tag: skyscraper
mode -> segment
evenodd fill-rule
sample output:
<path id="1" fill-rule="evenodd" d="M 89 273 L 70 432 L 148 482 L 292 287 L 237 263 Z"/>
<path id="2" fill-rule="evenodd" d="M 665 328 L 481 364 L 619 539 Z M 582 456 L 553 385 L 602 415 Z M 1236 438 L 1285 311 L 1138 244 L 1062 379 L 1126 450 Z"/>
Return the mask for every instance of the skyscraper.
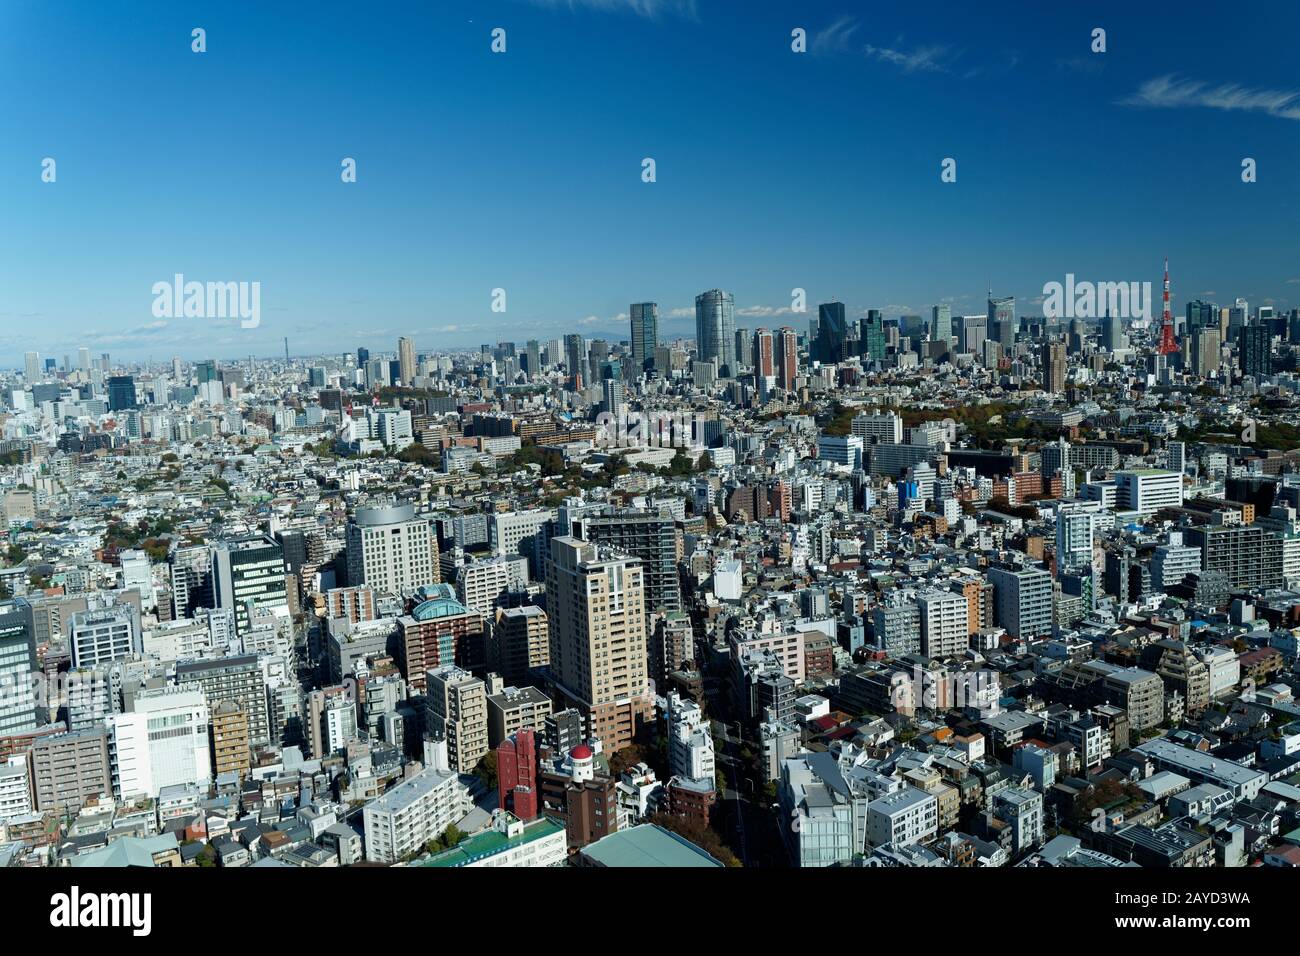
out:
<path id="1" fill-rule="evenodd" d="M 41 380 L 40 356 L 38 352 L 30 351 L 25 353 L 25 378 L 28 385 Z"/>
<path id="2" fill-rule="evenodd" d="M 930 336 L 931 340 L 948 342 L 952 336 L 951 305 L 944 304 L 932 306 L 932 316 L 930 328 Z"/>
<path id="3" fill-rule="evenodd" d="M 1240 331 L 1238 341 L 1240 366 L 1243 376 L 1252 376 L 1258 380 L 1272 374 L 1272 357 L 1271 353 L 1272 341 L 1271 331 L 1266 325 L 1253 324 L 1243 327 Z"/>
<path id="4" fill-rule="evenodd" d="M 1052 394 L 1059 394 L 1065 390 L 1067 367 L 1066 346 L 1060 342 L 1049 342 L 1042 345 L 1041 358 L 1044 390 Z"/>
<path id="5" fill-rule="evenodd" d="M 234 612 L 237 634 L 243 634 L 250 626 L 250 608 L 283 609 L 286 614 L 288 605 L 285 563 L 281 546 L 267 535 L 254 535 L 217 543 L 214 547 L 212 561 L 215 605 Z"/>
<path id="6" fill-rule="evenodd" d="M 870 309 L 866 316 L 859 320 L 859 338 L 862 357 L 869 361 L 883 361 L 886 350 L 886 338 L 882 313 L 878 310 Z"/>
<path id="7" fill-rule="evenodd" d="M 423 586 L 438 583 L 440 575 L 436 538 L 427 519 L 416 516 L 413 504 L 406 503 L 383 507 L 359 508 L 346 527 L 347 581 L 351 586 L 368 585 L 380 593 L 399 595 Z"/>
<path id="8" fill-rule="evenodd" d="M 987 320 L 988 318 L 987 335 L 1000 343 L 1006 353 L 1013 349 L 1016 338 L 1015 297 L 1005 297 L 995 298 L 990 295 L 988 301 Z"/>
<path id="9" fill-rule="evenodd" d="M 108 379 L 107 387 L 108 393 L 108 405 L 110 411 L 117 411 L 138 408 L 134 377 L 128 376 L 113 376 Z"/>
<path id="10" fill-rule="evenodd" d="M 564 335 L 564 346 L 566 370 L 569 378 L 570 387 L 576 390 L 585 387 L 587 377 L 585 372 L 586 366 L 586 345 L 582 335 L 574 333 Z"/>
<path id="11" fill-rule="evenodd" d="M 37 669 L 35 634 L 32 607 L 24 598 L 0 601 L 0 683 L 6 690 L 0 701 L 0 737 L 34 730 L 38 726 L 35 695 L 32 678 Z"/>
<path id="12" fill-rule="evenodd" d="M 416 374 L 416 356 L 413 340 L 407 337 L 400 337 L 398 341 L 398 348 L 399 374 L 401 381 L 404 386 L 410 387 Z"/>
<path id="13" fill-rule="evenodd" d="M 655 302 L 633 303 L 630 308 L 632 362 L 634 367 L 632 371 L 634 375 L 653 367 L 655 349 L 658 343 L 658 308 Z"/>
<path id="14" fill-rule="evenodd" d="M 696 316 L 696 339 L 697 357 L 702 361 L 717 360 L 721 376 L 730 376 L 735 374 L 736 357 L 734 353 L 735 341 L 734 298 L 732 294 L 721 290 L 713 289 L 697 295 L 695 300 Z"/>
<path id="15" fill-rule="evenodd" d="M 815 358 L 824 363 L 830 364 L 837 363 L 844 358 L 844 345 L 847 338 L 847 327 L 844 304 L 840 302 L 831 302 L 818 305 L 818 333 L 815 345 Z"/>
<path id="16" fill-rule="evenodd" d="M 755 331 L 752 341 L 752 364 L 755 376 L 761 379 L 776 375 L 775 348 L 773 335 L 771 331 L 765 328 L 760 328 Z"/>
<path id="17" fill-rule="evenodd" d="M 793 390 L 798 372 L 798 347 L 797 334 L 793 328 L 786 326 L 779 331 L 775 340 L 775 353 L 777 384 L 778 388 L 787 392 Z"/>
<path id="18" fill-rule="evenodd" d="M 547 612 L 551 620 L 551 672 L 561 694 L 584 715 L 593 736 L 599 737 L 608 753 L 630 745 L 639 722 L 644 719 L 649 709 L 643 567 L 639 559 L 602 553 L 595 544 L 564 535 L 551 540 L 551 558 L 547 570 Z"/>

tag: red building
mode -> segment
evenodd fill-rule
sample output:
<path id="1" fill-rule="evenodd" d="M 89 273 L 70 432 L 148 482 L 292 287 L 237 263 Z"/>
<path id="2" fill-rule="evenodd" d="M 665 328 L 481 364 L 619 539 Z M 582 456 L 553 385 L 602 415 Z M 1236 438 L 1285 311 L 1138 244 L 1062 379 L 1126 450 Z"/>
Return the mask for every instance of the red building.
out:
<path id="1" fill-rule="evenodd" d="M 524 823 L 536 818 L 538 811 L 537 769 L 538 765 L 534 730 L 522 730 L 504 740 L 496 747 L 497 759 L 499 806 L 510 811 Z"/>

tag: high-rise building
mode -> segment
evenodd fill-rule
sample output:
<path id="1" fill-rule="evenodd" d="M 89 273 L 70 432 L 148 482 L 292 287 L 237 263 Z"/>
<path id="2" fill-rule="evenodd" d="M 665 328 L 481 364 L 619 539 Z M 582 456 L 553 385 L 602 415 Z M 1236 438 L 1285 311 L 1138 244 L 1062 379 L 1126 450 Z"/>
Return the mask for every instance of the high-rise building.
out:
<path id="1" fill-rule="evenodd" d="M 921 653 L 930 658 L 943 659 L 960 655 L 968 648 L 968 611 L 967 600 L 963 595 L 950 591 L 931 589 L 918 593 L 916 601 L 920 620 Z"/>
<path id="2" fill-rule="evenodd" d="M 1038 637 L 1052 634 L 1053 621 L 1053 582 L 1050 574 L 1041 567 L 1009 569 L 995 567 L 988 571 L 988 579 L 993 584 L 996 620 L 1012 637 Z"/>
<path id="3" fill-rule="evenodd" d="M 1283 582 L 1283 564 L 1282 541 L 1279 536 L 1258 525 L 1210 525 L 1189 527 L 1183 530 L 1183 537 L 1187 545 L 1200 548 L 1202 553 L 1201 571 L 1222 574 L 1226 580 L 1227 587 L 1234 590 L 1279 587 Z"/>
<path id="4" fill-rule="evenodd" d="M 794 391 L 798 369 L 798 344 L 797 335 L 792 327 L 781 327 L 774 338 L 777 388 L 786 392 Z"/>
<path id="5" fill-rule="evenodd" d="M 108 379 L 107 386 L 109 411 L 118 411 L 137 408 L 138 404 L 136 394 L 135 380 L 131 375 L 124 376 L 113 376 Z"/>
<path id="6" fill-rule="evenodd" d="M 564 349 L 566 370 L 570 387 L 576 390 L 585 387 L 588 383 L 586 372 L 586 344 L 584 338 L 579 334 L 565 334 L 564 339 Z"/>
<path id="7" fill-rule="evenodd" d="M 268 535 L 253 535 L 219 542 L 213 547 L 212 568 L 215 607 L 234 611 L 237 634 L 243 634 L 250 624 L 250 608 L 265 608 L 288 615 L 288 602 L 285 561 L 280 545 Z"/>
<path id="8" fill-rule="evenodd" d="M 818 333 L 814 346 L 815 358 L 826 364 L 834 364 L 845 358 L 845 344 L 848 336 L 845 306 L 840 302 L 831 302 L 818 305 Z"/>
<path id="9" fill-rule="evenodd" d="M 550 663 L 549 621 L 546 612 L 539 606 L 527 605 L 522 607 L 499 609 L 496 613 L 489 654 L 489 664 L 507 685 L 521 686 L 531 681 L 534 674 L 539 673 Z"/>
<path id="10" fill-rule="evenodd" d="M 677 546 L 676 523 L 672 517 L 649 511 L 625 511 L 609 515 L 590 515 L 574 520 L 571 530 L 573 536 L 608 548 L 613 552 L 641 559 L 645 593 L 645 607 L 648 612 L 680 610 L 682 605 L 679 575 L 677 569 Z"/>
<path id="11" fill-rule="evenodd" d="M 859 345 L 863 359 L 867 361 L 883 361 L 886 355 L 887 341 L 882 313 L 878 310 L 871 309 L 859 321 Z"/>
<path id="12" fill-rule="evenodd" d="M 368 585 L 380 593 L 402 595 L 423 586 L 439 583 L 440 575 L 437 540 L 428 519 L 416 516 L 413 504 L 405 503 L 357 509 L 347 526 L 346 541 L 348 585 Z"/>
<path id="13" fill-rule="evenodd" d="M 1044 388 L 1050 394 L 1059 394 L 1065 391 L 1067 368 L 1066 344 L 1060 342 L 1047 342 L 1042 347 L 1041 359 Z"/>
<path id="14" fill-rule="evenodd" d="M 930 328 L 930 338 L 935 341 L 946 342 L 950 340 L 952 336 L 951 305 L 943 304 L 933 306 Z"/>
<path id="15" fill-rule="evenodd" d="M 410 387 L 416 373 L 417 365 L 413 339 L 406 337 L 400 337 L 398 341 L 398 352 L 399 374 L 401 381 L 404 386 Z"/>
<path id="16" fill-rule="evenodd" d="M 1214 324 L 1200 327 L 1193 331 L 1190 338 L 1191 360 L 1192 369 L 1197 376 L 1206 377 L 1219 370 L 1220 363 L 1221 338 L 1218 324 Z"/>
<path id="17" fill-rule="evenodd" d="M 696 316 L 696 350 L 698 359 L 704 362 L 716 360 L 719 367 L 719 374 L 724 377 L 734 375 L 736 371 L 734 305 L 734 298 L 731 293 L 715 289 L 697 295 L 695 300 Z"/>
<path id="18" fill-rule="evenodd" d="M 1257 381 L 1272 374 L 1272 335 L 1268 325 L 1253 324 L 1241 327 L 1238 339 L 1239 357 L 1240 368 L 1243 376 L 1253 376 Z"/>
<path id="19" fill-rule="evenodd" d="M 633 303 L 630 307 L 631 341 L 633 372 L 632 377 L 654 366 L 654 353 L 658 343 L 658 305 L 652 302 Z"/>
<path id="20" fill-rule="evenodd" d="M 450 768 L 461 773 L 471 773 L 488 750 L 488 726 L 485 682 L 454 665 L 442 665 L 427 672 L 425 688 L 426 710 L 425 727 L 430 739 L 446 742 Z"/>
<path id="21" fill-rule="evenodd" d="M 751 362 L 756 378 L 761 379 L 774 377 L 776 373 L 775 348 L 773 333 L 768 328 L 759 328 L 754 333 L 752 340 L 752 355 Z"/>
<path id="22" fill-rule="evenodd" d="M 41 371 L 40 353 L 33 351 L 25 352 L 25 380 L 28 385 L 41 381 L 43 377 Z"/>
<path id="23" fill-rule="evenodd" d="M 1121 510 L 1132 510 L 1144 515 L 1151 514 L 1163 508 L 1180 508 L 1183 503 L 1183 477 L 1181 473 L 1157 469 L 1134 469 L 1115 472 L 1114 477 L 1116 484 L 1116 507 Z"/>
<path id="24" fill-rule="evenodd" d="M 398 619 L 397 656 L 402 672 L 414 693 L 423 692 L 428 671 L 447 664 L 456 664 L 466 670 L 482 669 L 486 663 L 484 615 L 467 608 L 456 599 L 453 588 L 448 584 L 437 584 L 421 590 L 428 598 L 416 606 L 409 614 Z"/>
<path id="25" fill-rule="evenodd" d="M 32 679 L 37 670 L 35 630 L 31 604 L 23 598 L 0 601 L 0 687 L 5 691 L 0 697 L 0 737 L 28 732 L 39 726 L 35 693 Z"/>
<path id="26" fill-rule="evenodd" d="M 213 707 L 222 701 L 233 701 L 245 713 L 248 726 L 249 745 L 255 748 L 268 745 L 272 740 L 268 711 L 266 679 L 258 655 L 250 653 L 207 660 L 181 662 L 176 665 L 176 683 L 178 687 L 188 687 L 201 691 L 208 706 Z"/>
<path id="27" fill-rule="evenodd" d="M 1017 328 L 1015 312 L 1015 297 L 994 298 L 990 296 L 988 300 L 987 319 L 988 336 L 999 343 L 1005 352 L 1009 352 L 1014 348 Z"/>
<path id="28" fill-rule="evenodd" d="M 551 673 L 562 695 L 582 712 L 592 735 L 599 738 L 610 753 L 631 744 L 638 723 L 644 720 L 649 708 L 648 692 L 644 571 L 640 559 L 602 553 L 596 544 L 565 535 L 551 540 L 551 559 L 547 571 L 547 611 L 550 618 Z"/>

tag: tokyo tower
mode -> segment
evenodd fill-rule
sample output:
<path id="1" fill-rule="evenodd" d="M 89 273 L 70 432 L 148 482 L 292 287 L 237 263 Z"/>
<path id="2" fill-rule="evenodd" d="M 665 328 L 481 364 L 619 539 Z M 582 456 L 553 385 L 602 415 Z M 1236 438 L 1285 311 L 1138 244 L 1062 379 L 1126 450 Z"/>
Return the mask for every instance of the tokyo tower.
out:
<path id="1" fill-rule="evenodd" d="M 1174 330 L 1170 307 L 1170 285 L 1167 256 L 1165 260 L 1163 291 L 1163 310 L 1160 342 L 1157 350 L 1159 354 L 1167 355 L 1179 352 L 1179 347 L 1174 334 Z"/>

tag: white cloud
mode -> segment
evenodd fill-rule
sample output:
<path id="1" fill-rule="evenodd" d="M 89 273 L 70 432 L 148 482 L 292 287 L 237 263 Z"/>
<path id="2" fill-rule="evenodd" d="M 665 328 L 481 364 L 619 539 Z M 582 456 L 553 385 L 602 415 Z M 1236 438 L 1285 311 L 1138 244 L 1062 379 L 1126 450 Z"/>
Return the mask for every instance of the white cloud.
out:
<path id="1" fill-rule="evenodd" d="M 942 45 L 921 46 L 911 50 L 877 47 L 867 43 L 863 50 L 868 57 L 900 67 L 905 73 L 922 72 L 948 72 L 947 68 L 940 61 L 949 48 Z"/>
<path id="2" fill-rule="evenodd" d="M 847 46 L 852 35 L 860 26 L 856 18 L 846 15 L 841 17 L 823 29 L 813 34 L 810 44 L 810 49 L 815 53 L 843 51 Z"/>
<path id="3" fill-rule="evenodd" d="M 1300 121 L 1300 90 L 1251 89 L 1234 83 L 1211 86 L 1204 82 L 1181 78 L 1174 73 L 1147 80 L 1136 92 L 1119 101 L 1123 105 L 1145 108 L 1205 108 L 1227 111 L 1260 112 L 1280 118 Z"/>
<path id="4" fill-rule="evenodd" d="M 695 20 L 698 15 L 695 0 L 529 0 L 533 5 L 553 10 L 567 9 L 571 12 L 586 10 L 604 13 L 629 13 L 648 19 L 655 19 L 667 15 Z"/>

